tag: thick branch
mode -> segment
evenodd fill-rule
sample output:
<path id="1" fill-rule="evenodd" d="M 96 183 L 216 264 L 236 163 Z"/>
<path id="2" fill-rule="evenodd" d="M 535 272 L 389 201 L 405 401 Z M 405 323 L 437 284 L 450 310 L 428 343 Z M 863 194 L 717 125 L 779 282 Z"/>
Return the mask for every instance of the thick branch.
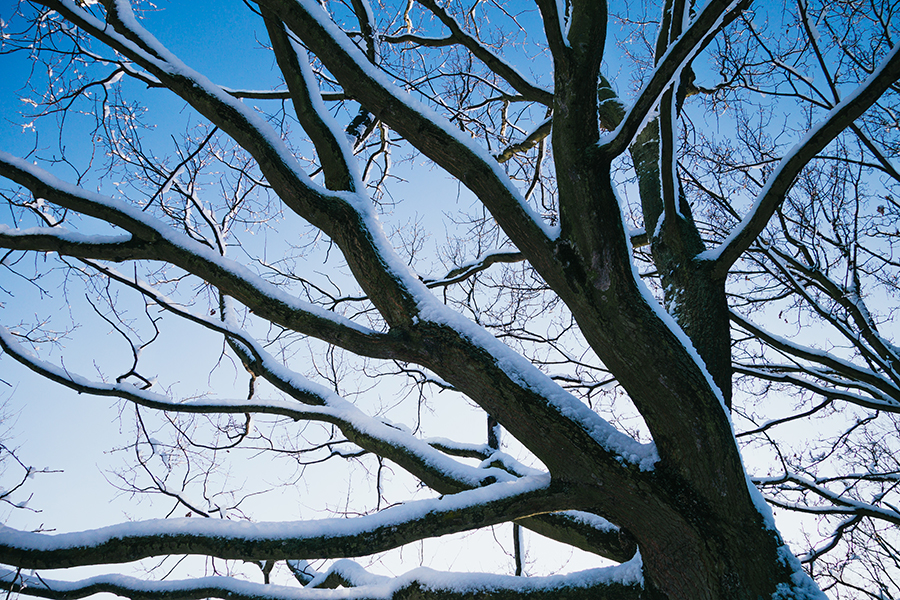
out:
<path id="1" fill-rule="evenodd" d="M 552 600 L 560 598 L 560 590 L 565 588 L 565 598 L 572 600 L 640 600 L 645 597 L 642 582 L 640 561 L 634 561 L 630 564 L 559 576 L 526 578 L 469 573 L 444 574 L 422 568 L 380 584 L 345 587 L 332 593 L 316 588 L 293 588 L 241 581 L 228 577 L 207 577 L 190 580 L 148 581 L 120 575 L 104 575 L 78 581 L 57 581 L 0 568 L 0 585 L 10 591 L 24 595 L 59 600 L 73 600 L 104 592 L 135 600 L 200 600 L 211 597 L 226 600 L 370 600 Z M 452 575 L 453 585 L 446 584 L 448 575 Z"/>
<path id="2" fill-rule="evenodd" d="M 0 247 L 12 250 L 46 252 L 54 252 L 64 255 L 117 262 L 153 258 L 157 251 L 156 243 L 139 240 L 130 235 L 120 236 L 87 236 L 70 231 L 60 227 L 54 228 L 32 228 L 25 230 L 19 230 L 0 225 Z"/>
<path id="3" fill-rule="evenodd" d="M 198 554 L 226 559 L 255 560 L 305 559 L 367 556 L 425 538 L 475 529 L 533 514 L 558 509 L 565 501 L 565 495 L 553 490 L 548 477 L 530 477 L 439 498 L 412 502 L 363 517 L 286 523 L 252 523 L 210 519 L 170 519 L 128 523 L 80 533 L 51 535 L 31 533 L 0 527 L 0 562 L 22 568 L 62 568 L 74 566 L 124 563 L 148 557 L 178 554 Z"/>

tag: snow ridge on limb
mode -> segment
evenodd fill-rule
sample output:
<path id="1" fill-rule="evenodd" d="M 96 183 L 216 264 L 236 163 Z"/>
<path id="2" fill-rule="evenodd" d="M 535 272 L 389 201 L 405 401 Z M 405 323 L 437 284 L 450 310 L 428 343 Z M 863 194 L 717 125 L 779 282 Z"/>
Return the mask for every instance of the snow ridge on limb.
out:
<path id="1" fill-rule="evenodd" d="M 715 262 L 715 271 L 724 274 L 753 243 L 763 231 L 772 215 L 783 200 L 803 167 L 878 100 L 882 94 L 900 79 L 900 47 L 895 46 L 867 79 L 841 101 L 784 156 L 758 195 L 751 209 L 718 247 L 702 253 L 698 258 Z"/>
<path id="2" fill-rule="evenodd" d="M 564 60 L 565 53 L 569 46 L 567 35 L 567 26 L 565 10 L 565 0 L 536 0 L 543 22 L 543 27 L 551 53 L 555 62 L 557 61 Z"/>
<path id="3" fill-rule="evenodd" d="M 117 261 L 147 258 L 152 258 L 153 250 L 153 242 L 144 242 L 130 235 L 103 236 L 99 235 L 87 235 L 72 231 L 62 227 L 37 227 L 22 229 L 11 228 L 5 225 L 0 225 L 0 247 L 12 250 L 54 252 L 64 255 L 89 257 L 104 260 Z"/>
<path id="4" fill-rule="evenodd" d="M 259 523 L 213 519 L 159 519 L 128 523 L 81 532 L 51 535 L 27 532 L 0 526 L 0 562 L 25 569 L 123 563 L 149 557 L 177 554 L 197 554 L 237 560 L 302 559 L 365 556 L 400 546 L 420 539 L 475 529 L 530 515 L 543 513 L 559 508 L 566 494 L 555 489 L 547 474 L 502 482 L 433 499 L 419 500 L 392 507 L 371 515 L 346 519 L 339 518 L 307 521 Z"/>
<path id="5" fill-rule="evenodd" d="M 431 486 L 446 492 L 454 492 L 483 485 L 491 481 L 508 481 L 515 478 L 506 471 L 492 467 L 480 468 L 463 464 L 414 436 L 367 415 L 332 391 L 285 368 L 240 330 L 225 330 L 225 334 L 248 346 L 257 358 L 256 367 L 267 380 L 292 397 L 294 401 L 276 399 L 264 400 L 195 399 L 180 402 L 125 382 L 110 384 L 96 382 L 37 358 L 24 348 L 6 328 L 0 326 L 0 348 L 32 371 L 78 392 L 97 396 L 118 397 L 144 407 L 171 412 L 190 413 L 251 414 L 272 414 L 299 420 L 326 422 L 337 426 L 351 442 L 367 450 L 375 451 L 394 462 Z M 209 327 L 221 332 L 223 328 Z"/>
<path id="6" fill-rule="evenodd" d="M 682 70 L 713 38 L 724 24 L 738 16 L 749 5 L 749 0 L 710 0 L 693 20 L 688 27 L 669 47 L 659 61 L 650 78 L 641 90 L 638 96 L 614 131 L 603 136 L 598 144 L 601 155 L 611 159 L 623 153 L 634 138 L 645 126 L 663 91 L 676 83 Z"/>
<path id="7" fill-rule="evenodd" d="M 419 568 L 395 578 L 383 578 L 384 582 L 376 582 L 334 590 L 310 587 L 298 588 L 240 581 L 229 577 L 208 577 L 189 580 L 148 581 L 120 575 L 102 575 L 74 582 L 54 580 L 0 568 L 0 583 L 16 593 L 53 600 L 71 600 L 102 592 L 107 592 L 135 600 L 150 597 L 172 600 L 198 600 L 211 597 L 226 600 L 397 600 L 414 598 L 424 600 L 544 600 L 558 596 L 562 589 L 570 600 L 638 600 L 644 597 L 641 557 L 637 556 L 625 564 L 548 577 L 518 577 L 477 573 L 440 573 L 427 568 Z"/>
<path id="8" fill-rule="evenodd" d="M 549 252 L 547 245 L 556 235 L 555 229 L 546 224 L 527 203 L 497 162 L 488 152 L 430 108 L 412 98 L 369 62 L 355 44 L 336 26 L 318 3 L 308 0 L 261 0 L 258 4 L 279 15 L 287 27 L 312 50 L 351 95 L 366 99 L 366 107 L 418 149 L 459 180 L 482 200 L 516 245 L 525 252 L 524 245 L 534 251 Z"/>
<path id="9" fill-rule="evenodd" d="M 754 483 L 762 487 L 788 482 L 795 484 L 801 488 L 810 492 L 831 503 L 831 506 L 813 506 L 786 501 L 779 498 L 766 497 L 767 502 L 775 506 L 795 511 L 816 514 L 843 514 L 870 517 L 882 520 L 900 527 L 900 511 L 893 508 L 887 509 L 853 499 L 832 491 L 821 485 L 818 482 L 793 472 L 787 471 L 783 475 L 774 477 L 754 478 Z"/>
<path id="10" fill-rule="evenodd" d="M 30 190 L 34 196 L 68 209 L 115 224 L 131 234 L 131 241 L 116 241 L 108 236 L 87 236 L 73 235 L 60 228 L 35 228 L 22 231 L 7 229 L 0 231 L 0 247 L 21 248 L 27 243 L 30 249 L 54 251 L 77 257 L 114 260 L 151 259 L 166 261 L 197 275 L 238 299 L 255 313 L 281 325 L 351 350 L 361 355 L 390 358 L 407 354 L 389 336 L 364 327 L 349 319 L 311 303 L 300 300 L 260 277 L 242 265 L 223 256 L 128 203 L 79 188 L 21 159 L 0 150 L 0 174 Z"/>

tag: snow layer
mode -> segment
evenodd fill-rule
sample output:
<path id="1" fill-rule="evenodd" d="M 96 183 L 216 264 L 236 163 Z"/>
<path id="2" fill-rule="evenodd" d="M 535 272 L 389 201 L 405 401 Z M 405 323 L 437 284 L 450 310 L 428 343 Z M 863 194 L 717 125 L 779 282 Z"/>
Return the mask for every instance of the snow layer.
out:
<path id="1" fill-rule="evenodd" d="M 121 575 L 103 575 L 76 582 L 54 580 L 0 568 L 0 582 L 17 582 L 29 587 L 51 589 L 61 592 L 73 591 L 94 585 L 120 588 L 158 596 L 179 591 L 217 589 L 223 592 L 220 597 L 228 595 L 239 595 L 263 599 L 308 600 L 388 600 L 400 589 L 416 585 L 428 590 L 443 591 L 459 594 L 508 590 L 521 593 L 550 592 L 576 588 L 588 588 L 614 584 L 643 587 L 642 564 L 638 553 L 632 560 L 617 566 L 586 570 L 570 574 L 545 577 L 520 577 L 475 573 L 444 573 L 425 568 L 418 568 L 396 578 L 384 578 L 361 572 L 362 568 L 352 569 L 345 564 L 342 575 L 352 571 L 364 583 L 358 587 L 332 589 L 317 589 L 310 586 L 299 588 L 247 582 L 228 577 L 204 577 L 191 580 L 149 581 Z"/>
<path id="2" fill-rule="evenodd" d="M 489 503 L 517 497 L 547 488 L 551 482 L 548 474 L 492 484 L 484 487 L 438 498 L 414 501 L 389 508 L 374 514 L 355 518 L 281 522 L 256 523 L 215 519 L 194 519 L 190 518 L 158 519 L 125 523 L 88 531 L 49 535 L 16 530 L 0 524 L 0 542 L 3 546 L 29 551 L 47 551 L 96 547 L 113 540 L 147 536 L 162 537 L 181 536 L 213 537 L 221 539 L 284 541 L 324 538 L 361 536 L 374 531 L 401 526 L 406 523 L 421 521 L 435 515 L 449 515 Z"/>

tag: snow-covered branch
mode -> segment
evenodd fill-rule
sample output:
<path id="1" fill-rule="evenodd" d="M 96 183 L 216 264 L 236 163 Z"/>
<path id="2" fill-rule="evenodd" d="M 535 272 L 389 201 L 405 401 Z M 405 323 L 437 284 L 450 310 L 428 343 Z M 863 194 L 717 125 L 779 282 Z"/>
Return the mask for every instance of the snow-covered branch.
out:
<path id="1" fill-rule="evenodd" d="M 802 169 L 856 119 L 863 115 L 900 77 L 900 48 L 895 47 L 881 62 L 869 78 L 850 93 L 817 124 L 783 157 L 758 194 L 752 207 L 739 224 L 734 227 L 728 237 L 716 248 L 705 252 L 700 258 L 716 262 L 716 272 L 725 273 L 756 240 L 762 232 L 777 208 L 782 202 Z"/>
<path id="2" fill-rule="evenodd" d="M 195 554 L 242 560 L 337 558 L 369 555 L 414 541 L 487 526 L 534 514 L 555 510 L 565 503 L 566 494 L 552 487 L 549 476 L 536 476 L 492 484 L 485 487 L 439 498 L 415 501 L 363 517 L 280 523 L 255 523 L 210 519 L 170 519 L 127 523 L 85 532 L 53 535 L 31 533 L 0 526 L 0 562 L 22 568 L 56 568 L 70 566 L 128 562 L 146 557 L 179 554 Z"/>
<path id="3" fill-rule="evenodd" d="M 224 600 L 394 600 L 409 599 L 434 600 L 543 600 L 561 589 L 566 589 L 566 597 L 575 600 L 639 600 L 645 597 L 640 558 L 636 558 L 627 564 L 563 575 L 528 578 L 471 573 L 439 573 L 427 568 L 420 568 L 395 578 L 380 578 L 384 581 L 335 590 L 267 585 L 236 580 L 228 577 L 207 577 L 190 580 L 148 581 L 120 575 L 102 575 L 74 582 L 54 580 L 5 569 L 0 570 L 0 582 L 6 589 L 23 595 L 59 600 L 71 600 L 105 592 L 136 600 L 150 597 L 171 600 L 200 600 L 204 598 L 220 598 Z"/>
<path id="4" fill-rule="evenodd" d="M 601 140 L 599 146 L 601 154 L 611 158 L 622 154 L 634 138 L 643 128 L 651 112 L 657 105 L 662 94 L 680 74 L 685 65 L 689 64 L 699 51 L 710 42 L 724 24 L 738 16 L 748 6 L 746 0 L 710 0 L 680 36 L 671 44 L 666 52 L 658 62 L 649 80 L 645 83 L 638 96 L 626 113 L 616 129 Z"/>
<path id="5" fill-rule="evenodd" d="M 893 508 L 883 508 L 876 505 L 877 499 L 872 503 L 862 502 L 833 491 L 813 480 L 796 473 L 786 472 L 781 476 L 758 478 L 753 478 L 754 483 L 764 488 L 779 486 L 783 484 L 792 484 L 796 489 L 812 493 L 829 503 L 828 505 L 815 505 L 808 503 L 793 502 L 769 496 L 765 499 L 771 504 L 788 510 L 812 514 L 854 515 L 882 520 L 896 526 L 900 525 L 900 511 Z"/>
<path id="6" fill-rule="evenodd" d="M 160 394 L 136 387 L 127 382 L 112 384 L 93 382 L 82 376 L 39 359 L 26 350 L 5 328 L 0 327 L 0 347 L 29 369 L 80 393 L 124 399 L 141 406 L 170 412 L 224 414 L 273 414 L 297 420 L 319 421 L 337 425 L 351 442 L 394 461 L 431 486 L 443 492 L 457 491 L 492 481 L 513 479 L 505 470 L 491 468 L 483 469 L 469 466 L 457 461 L 403 430 L 366 415 L 352 404 L 325 387 L 314 383 L 282 366 L 247 334 L 236 328 L 207 319 L 212 329 L 223 333 L 249 349 L 256 369 L 274 385 L 295 400 L 226 400 L 196 399 L 178 402 Z M 206 317 L 195 316 L 195 322 L 202 322 Z"/>

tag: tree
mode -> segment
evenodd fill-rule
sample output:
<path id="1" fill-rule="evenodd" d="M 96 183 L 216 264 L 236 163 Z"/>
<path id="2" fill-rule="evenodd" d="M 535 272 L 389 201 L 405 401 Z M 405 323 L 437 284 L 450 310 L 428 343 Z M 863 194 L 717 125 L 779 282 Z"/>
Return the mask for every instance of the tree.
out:
<path id="1" fill-rule="evenodd" d="M 474 3 L 260 0 L 239 8 L 255 21 L 281 83 L 264 92 L 223 87 L 196 71 L 145 29 L 154 7 L 121 1 L 50 0 L 22 6 L 4 33 L 5 52 L 28 52 L 48 69 L 32 80 L 37 115 L 58 118 L 59 147 L 21 158 L 0 153 L 11 225 L 0 230 L 5 269 L 35 283 L 62 269 L 66 287 L 84 285 L 97 316 L 131 348 L 127 368 L 99 362 L 100 380 L 35 355 L 65 337 L 43 323 L 10 323 L 0 333 L 5 356 L 80 394 L 118 398 L 136 408 L 136 463 L 151 490 L 198 515 L 239 516 L 195 493 L 227 447 L 291 454 L 301 464 L 344 459 L 371 461 L 377 501 L 372 514 L 307 522 L 249 524 L 227 518 L 150 520 L 76 535 L 0 530 L 5 586 L 26 595 L 68 599 L 108 591 L 127 597 L 319 597 L 327 592 L 267 585 L 276 561 L 312 587 L 338 582 L 354 597 L 812 598 L 821 594 L 809 574 L 837 594 L 897 595 L 893 533 L 900 514 L 891 504 L 897 480 L 895 415 L 900 409 L 899 351 L 882 331 L 896 287 L 897 83 L 900 76 L 895 6 L 844 2 L 754 6 L 750 1 L 666 2 L 649 12 L 582 0 Z M 622 564 L 562 578 L 449 578 L 416 572 L 386 582 L 343 561 L 316 578 L 302 560 L 362 557 L 418 540 L 509 522 Z M 147 368 L 141 353 L 175 328 L 208 330 L 223 339 L 222 360 L 234 359 L 250 378 L 247 399 L 175 397 Z M 25 572 L 186 554 L 259 563 L 266 585 L 225 577 L 153 582 L 109 575 L 68 584 Z M 384 228 L 392 215 L 434 210 L 425 199 L 406 196 L 391 156 L 425 159 L 465 189 L 475 208 L 446 216 L 448 243 L 429 255 L 423 226 Z M 387 379 L 390 393 L 420 411 L 459 396 L 483 409 L 491 438 L 486 445 L 430 438 L 363 409 Z M 743 462 L 737 439 L 771 468 L 753 479 L 776 507 L 814 514 L 831 533 L 800 560 L 790 552 Z M 137 99 L 172 93 L 192 111 L 181 140 L 154 134 Z M 381 510 L 384 468 L 404 470 L 435 494 Z M 793 454 L 780 432 L 790 423 L 827 413 L 835 427 Z M 153 471 L 146 450 L 182 456 L 180 484 Z M 528 465 L 498 450 L 497 425 L 537 462 Z M 144 421 L 158 413 L 172 424 L 171 442 L 158 442 Z M 792 339 L 765 329 L 775 316 L 804 327 Z M 67 127 L 90 139 L 66 152 Z M 198 439 L 204 418 L 216 442 Z M 298 438 L 318 423 L 324 438 Z M 614 74 L 635 72 L 635 90 Z M 367 385 L 350 376 L 355 370 L 376 380 Z"/>

